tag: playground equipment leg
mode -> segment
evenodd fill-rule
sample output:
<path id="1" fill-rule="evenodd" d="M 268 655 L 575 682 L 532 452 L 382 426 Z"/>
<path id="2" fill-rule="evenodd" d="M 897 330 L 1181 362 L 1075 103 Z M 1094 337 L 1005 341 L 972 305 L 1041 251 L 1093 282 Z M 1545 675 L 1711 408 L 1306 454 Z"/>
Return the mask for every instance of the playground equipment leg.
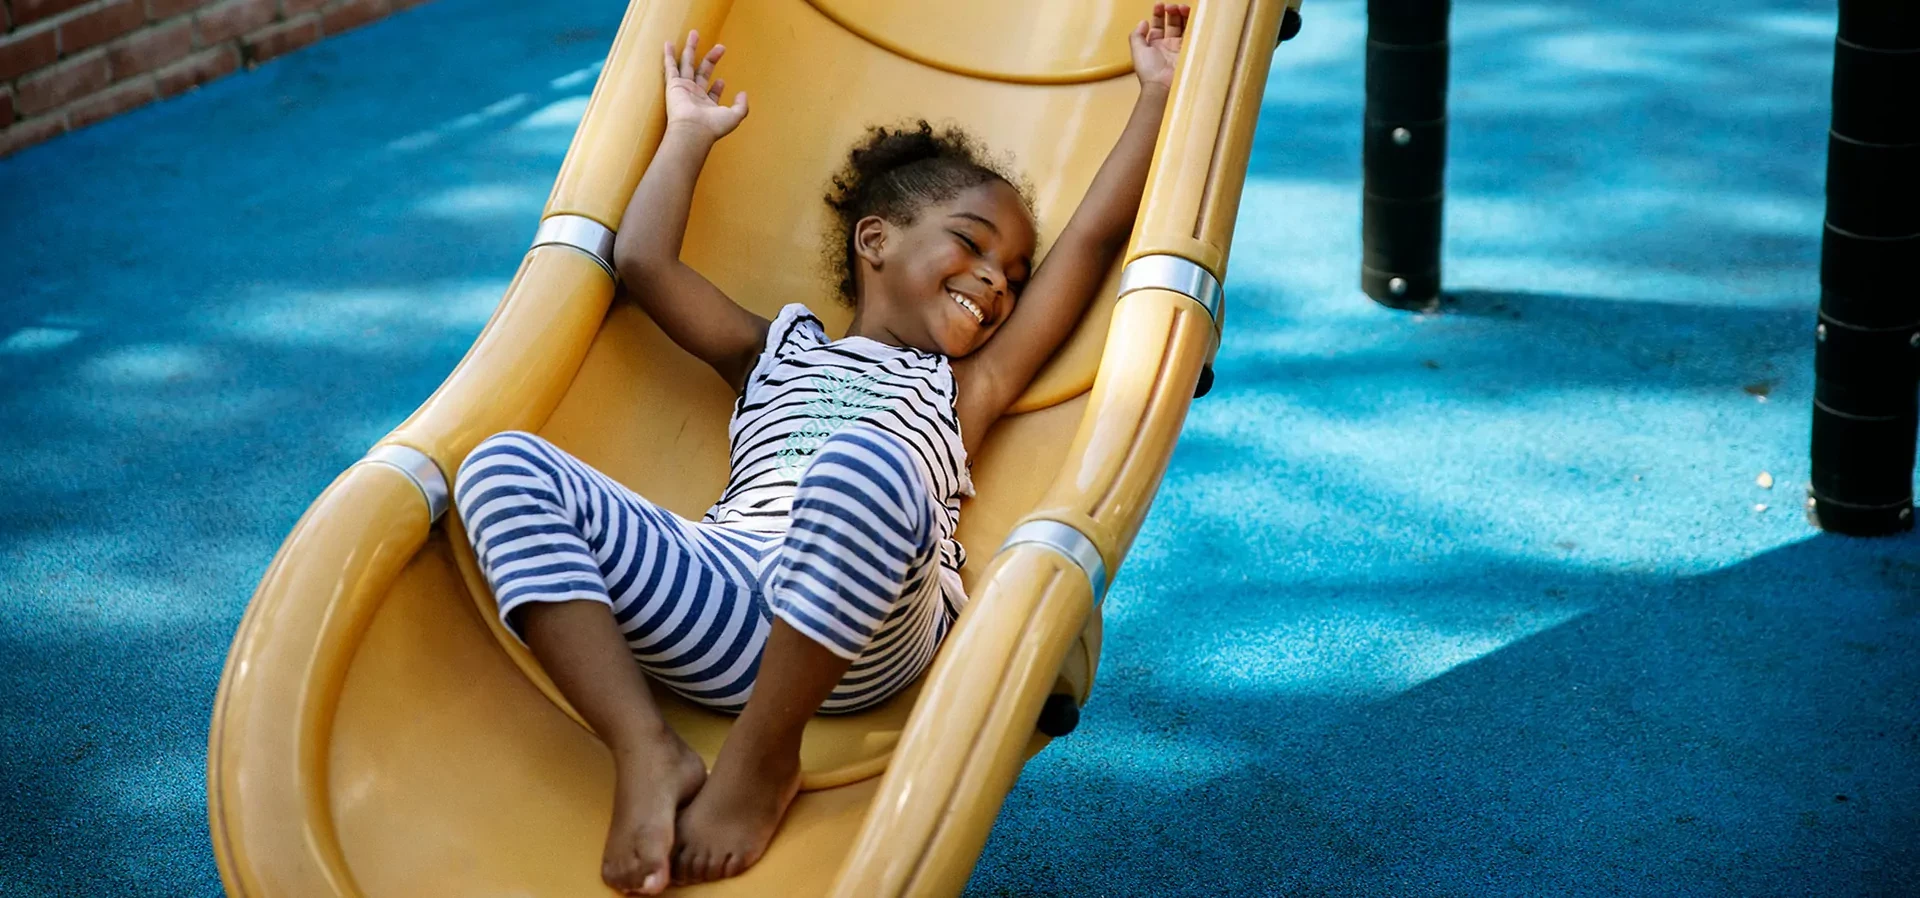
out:
<path id="1" fill-rule="evenodd" d="M 1363 240 L 1362 290 L 1380 303 L 1401 309 L 1431 309 L 1440 299 L 1440 253 L 1444 191 L 1449 0 L 1370 0 L 1365 82 Z"/>
<path id="2" fill-rule="evenodd" d="M 1916 389 L 1920 374 L 1920 104 L 1920 8 L 1909 0 L 1841 0 L 1835 53 L 1819 316 L 1816 335 L 1809 517 L 1817 527 L 1848 535 L 1880 535 L 1912 529 L 1916 422 Z"/>

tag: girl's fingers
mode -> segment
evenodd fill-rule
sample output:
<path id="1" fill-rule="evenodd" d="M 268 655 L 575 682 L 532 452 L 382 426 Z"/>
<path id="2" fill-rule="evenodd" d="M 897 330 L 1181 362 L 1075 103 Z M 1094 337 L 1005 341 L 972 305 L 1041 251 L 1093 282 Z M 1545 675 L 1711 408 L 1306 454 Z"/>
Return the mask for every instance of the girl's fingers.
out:
<path id="1" fill-rule="evenodd" d="M 686 41 L 678 58 L 681 77 L 692 78 L 695 71 L 694 61 L 698 38 L 698 32 L 690 30 Z"/>
<path id="2" fill-rule="evenodd" d="M 724 79 L 716 79 L 710 86 L 707 92 L 710 99 L 718 103 L 722 95 L 725 83 Z"/>
<path id="3" fill-rule="evenodd" d="M 1185 22 L 1184 8 L 1179 6 L 1168 7 L 1167 14 L 1167 38 L 1176 40 L 1181 37 Z"/>
<path id="4" fill-rule="evenodd" d="M 748 101 L 746 91 L 741 91 L 736 94 L 731 107 L 744 117 L 748 111 Z"/>
<path id="5" fill-rule="evenodd" d="M 663 44 L 663 60 L 666 79 L 670 82 L 678 77 L 678 70 L 674 55 L 674 49 L 670 42 Z"/>
<path id="6" fill-rule="evenodd" d="M 725 50 L 724 45 L 716 44 L 701 60 L 697 70 L 696 81 L 704 82 L 711 78 L 715 67 Z"/>

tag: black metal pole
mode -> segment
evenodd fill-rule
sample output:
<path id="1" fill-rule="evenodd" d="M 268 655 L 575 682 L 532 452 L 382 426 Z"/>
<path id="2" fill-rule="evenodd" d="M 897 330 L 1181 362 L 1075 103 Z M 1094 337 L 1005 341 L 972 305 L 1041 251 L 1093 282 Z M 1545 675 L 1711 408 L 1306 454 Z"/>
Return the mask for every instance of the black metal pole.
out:
<path id="1" fill-rule="evenodd" d="M 1364 180 L 1362 289 L 1367 295 L 1391 308 L 1430 309 L 1438 303 L 1441 285 L 1440 258 L 1446 130 L 1446 99 L 1449 47 L 1447 31 L 1451 0 L 1369 0 L 1363 162 Z"/>
<path id="2" fill-rule="evenodd" d="M 1920 5 L 1910 0 L 1840 0 L 1834 68 L 1819 316 L 1816 336 L 1809 517 L 1817 527 L 1849 535 L 1876 535 L 1908 530 L 1913 527 L 1913 481 L 1920 372 Z"/>

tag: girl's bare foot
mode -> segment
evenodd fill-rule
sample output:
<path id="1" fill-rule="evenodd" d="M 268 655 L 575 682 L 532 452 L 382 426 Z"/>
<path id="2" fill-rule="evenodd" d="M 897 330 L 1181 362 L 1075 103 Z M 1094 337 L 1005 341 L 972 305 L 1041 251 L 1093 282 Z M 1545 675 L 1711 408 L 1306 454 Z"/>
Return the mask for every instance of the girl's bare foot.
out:
<path id="1" fill-rule="evenodd" d="M 675 814 L 700 790 L 707 776 L 703 760 L 670 730 L 654 743 L 636 747 L 615 749 L 616 783 L 613 817 L 603 856 L 602 877 L 607 885 L 627 895 L 657 895 L 671 882 L 670 856 L 675 842 Z"/>
<path id="2" fill-rule="evenodd" d="M 675 884 L 692 884 L 737 876 L 762 858 L 780 822 L 797 793 L 800 782 L 798 741 L 774 740 L 774 744 L 756 745 L 736 727 L 735 736 L 724 745 L 708 783 L 680 816 L 673 869 Z"/>

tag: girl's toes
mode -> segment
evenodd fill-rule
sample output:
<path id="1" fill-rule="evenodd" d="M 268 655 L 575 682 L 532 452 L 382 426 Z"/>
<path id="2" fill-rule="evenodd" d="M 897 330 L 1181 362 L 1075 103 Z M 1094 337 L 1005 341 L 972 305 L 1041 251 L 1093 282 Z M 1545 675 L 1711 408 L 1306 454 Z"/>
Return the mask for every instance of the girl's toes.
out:
<path id="1" fill-rule="evenodd" d="M 705 851 L 697 848 L 690 848 L 684 857 L 684 862 L 681 872 L 681 877 L 687 885 L 697 884 L 705 881 L 704 869 L 706 861 Z"/>
<path id="2" fill-rule="evenodd" d="M 687 873 L 691 862 L 691 848 L 684 845 L 676 847 L 671 864 L 672 880 L 675 885 L 684 885 L 691 884 Z"/>

